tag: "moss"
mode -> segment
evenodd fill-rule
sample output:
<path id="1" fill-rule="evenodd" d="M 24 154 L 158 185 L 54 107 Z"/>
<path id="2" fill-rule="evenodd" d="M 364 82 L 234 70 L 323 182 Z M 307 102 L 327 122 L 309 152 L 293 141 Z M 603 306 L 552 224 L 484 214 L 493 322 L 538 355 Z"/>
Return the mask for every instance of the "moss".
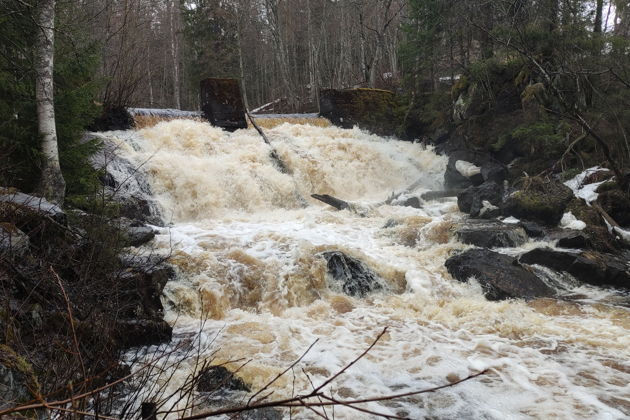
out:
<path id="1" fill-rule="evenodd" d="M 467 76 L 461 76 L 452 87 L 451 90 L 451 94 L 452 98 L 458 98 L 462 92 L 466 91 L 470 85 L 470 82 Z"/>
<path id="2" fill-rule="evenodd" d="M 23 378 L 23 382 L 30 394 L 34 397 L 38 395 L 40 390 L 40 386 L 36 376 L 35 375 L 32 366 L 22 357 L 16 353 L 13 349 L 6 345 L 0 343 L 0 364 L 19 375 Z"/>
<path id="3" fill-rule="evenodd" d="M 558 224 L 562 216 L 567 205 L 573 197 L 572 191 L 558 181 L 548 180 L 538 177 L 526 177 L 521 179 L 521 189 L 510 196 L 505 205 L 505 210 L 507 214 L 520 218 L 536 221 L 550 226 L 554 226 Z"/>

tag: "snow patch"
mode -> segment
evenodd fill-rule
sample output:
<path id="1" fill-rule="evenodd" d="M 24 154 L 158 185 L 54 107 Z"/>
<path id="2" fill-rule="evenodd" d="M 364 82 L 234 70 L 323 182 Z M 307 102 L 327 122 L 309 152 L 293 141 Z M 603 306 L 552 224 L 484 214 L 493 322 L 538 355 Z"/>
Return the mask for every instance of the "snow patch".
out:
<path id="1" fill-rule="evenodd" d="M 565 212 L 560 222 L 560 227 L 564 229 L 578 230 L 582 230 L 586 228 L 586 223 L 578 219 L 570 211 L 566 213 Z"/>
<path id="2" fill-rule="evenodd" d="M 475 175 L 480 174 L 481 168 L 469 162 L 461 160 L 457 160 L 455 164 L 456 169 L 461 175 L 469 178 Z"/>
<path id="3" fill-rule="evenodd" d="M 512 216 L 511 216 L 502 220 L 503 223 L 510 224 L 515 224 L 520 223 L 520 220 Z"/>
<path id="4" fill-rule="evenodd" d="M 571 189 L 576 197 L 584 199 L 589 204 L 592 202 L 597 200 L 598 196 L 596 192 L 597 188 L 606 181 L 584 185 L 583 183 L 589 175 L 599 172 L 609 172 L 608 169 L 596 166 L 586 170 L 570 180 L 565 182 L 564 184 Z"/>

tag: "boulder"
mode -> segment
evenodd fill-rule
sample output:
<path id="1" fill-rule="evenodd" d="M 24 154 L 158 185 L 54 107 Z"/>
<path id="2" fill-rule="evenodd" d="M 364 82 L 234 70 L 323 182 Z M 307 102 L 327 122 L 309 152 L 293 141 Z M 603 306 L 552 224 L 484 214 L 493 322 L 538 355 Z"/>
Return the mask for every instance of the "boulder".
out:
<path id="1" fill-rule="evenodd" d="M 526 178 L 523 188 L 509 195 L 502 208 L 504 216 L 512 216 L 521 219 L 531 220 L 546 226 L 557 226 L 562 218 L 566 207 L 573 197 L 573 192 L 567 187 L 558 181 L 554 180 L 544 180 L 538 177 Z"/>
<path id="2" fill-rule="evenodd" d="M 539 238 L 545 236 L 545 230 L 542 226 L 537 223 L 529 221 L 521 221 L 517 224 L 522 227 L 530 238 Z"/>
<path id="3" fill-rule="evenodd" d="M 40 218 L 45 217 L 49 218 L 60 224 L 65 226 L 67 223 L 67 216 L 59 206 L 50 202 L 43 198 L 30 195 L 19 192 L 14 192 L 12 193 L 8 193 L 0 194 L 0 202 L 5 203 L 5 205 L 12 207 L 17 213 L 25 213 L 25 217 L 36 217 Z"/>
<path id="4" fill-rule="evenodd" d="M 25 233 L 20 230 L 12 223 L 0 223 L 0 256 L 8 255 L 21 256 L 25 254 L 28 250 L 30 245 L 29 238 Z"/>
<path id="5" fill-rule="evenodd" d="M 134 347 L 155 345 L 169 342 L 172 338 L 172 327 L 166 321 L 157 319 L 121 319 L 117 321 L 115 326 L 114 337 L 121 348 L 127 348 Z"/>
<path id="6" fill-rule="evenodd" d="M 556 246 L 560 248 L 579 249 L 583 249 L 592 248 L 592 244 L 590 238 L 587 234 L 582 231 L 572 231 L 568 231 L 562 232 L 560 236 L 557 241 Z"/>
<path id="7" fill-rule="evenodd" d="M 473 217 L 495 217 L 500 214 L 498 206 L 502 203 L 503 193 L 503 187 L 494 182 L 490 181 L 477 186 L 472 186 L 463 191 L 457 196 L 459 209 L 463 212 L 468 213 Z"/>
<path id="8" fill-rule="evenodd" d="M 20 356 L 12 349 L 4 344 L 0 344 L 0 410 L 10 408 L 18 404 L 27 402 L 36 398 L 39 394 L 39 384 L 37 379 L 30 364 Z"/>
<path id="9" fill-rule="evenodd" d="M 383 288 L 380 277 L 375 273 L 361 261 L 338 251 L 321 253 L 327 262 L 328 273 L 336 283 L 340 284 L 343 292 L 350 296 L 357 297 L 364 297 L 369 293 Z"/>
<path id="10" fill-rule="evenodd" d="M 620 256 L 592 251 L 583 251 L 578 253 L 574 253 L 554 250 L 549 248 L 537 248 L 521 256 L 519 259 L 521 263 L 530 264 L 538 264 L 559 271 L 567 272 L 582 282 L 599 286 L 611 286 L 623 288 L 630 288 L 630 267 L 628 263 L 628 255 Z"/>
<path id="11" fill-rule="evenodd" d="M 236 376 L 228 369 L 222 366 L 209 366 L 200 373 L 197 384 L 197 390 L 201 392 L 241 391 L 250 392 L 251 390 L 249 386 L 240 378 Z"/>
<path id="12" fill-rule="evenodd" d="M 508 174 L 508 170 L 506 166 L 502 164 L 495 162 L 485 162 L 481 167 L 481 174 L 485 182 L 491 181 L 501 185 L 507 178 Z"/>
<path id="13" fill-rule="evenodd" d="M 469 220 L 456 230 L 456 236 L 461 242 L 485 248 L 510 247 L 516 247 L 520 246 L 526 242 L 528 238 L 523 228 L 514 224 L 507 224 L 496 221 Z"/>
<path id="14" fill-rule="evenodd" d="M 520 265 L 515 258 L 485 249 L 472 249 L 454 256 L 446 261 L 445 265 L 449 272 L 455 279 L 466 283 L 472 276 L 481 284 L 485 296 L 490 300 L 497 300 L 511 298 L 526 298 L 549 297 L 554 295 L 554 291 L 530 271 Z"/>

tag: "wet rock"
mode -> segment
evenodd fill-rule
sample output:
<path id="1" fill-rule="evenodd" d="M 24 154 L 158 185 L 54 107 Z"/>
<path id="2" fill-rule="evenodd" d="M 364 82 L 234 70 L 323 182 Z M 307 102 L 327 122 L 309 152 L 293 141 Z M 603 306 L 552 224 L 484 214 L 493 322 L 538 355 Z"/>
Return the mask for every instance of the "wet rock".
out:
<path id="1" fill-rule="evenodd" d="M 556 244 L 556 246 L 561 248 L 578 249 L 582 249 L 591 248 L 592 244 L 589 236 L 581 231 L 569 231 L 567 232 L 563 232 Z"/>
<path id="2" fill-rule="evenodd" d="M 28 236 L 13 224 L 9 223 L 0 223 L 0 255 L 2 256 L 6 255 L 21 256 L 25 254 L 28 250 L 30 245 Z"/>
<path id="3" fill-rule="evenodd" d="M 348 256 L 341 252 L 334 251 L 332 252 L 325 252 L 321 254 L 327 261 L 328 274 L 337 282 L 341 284 L 342 291 L 350 296 L 359 297 L 364 297 L 371 292 L 382 289 L 379 276 L 358 259 Z"/>
<path id="4" fill-rule="evenodd" d="M 172 337 L 172 327 L 163 320 L 137 319 L 121 319 L 116 322 L 114 336 L 119 345 L 123 348 L 154 345 L 169 342 Z"/>
<path id="5" fill-rule="evenodd" d="M 630 288 L 630 267 L 628 264 L 628 255 L 617 256 L 610 254 L 602 253 L 594 251 L 586 251 L 575 253 L 554 250 L 549 248 L 537 248 L 521 256 L 519 259 L 521 263 L 530 264 L 538 264 L 559 271 L 567 272 L 582 282 L 600 286 L 605 285 L 624 288 Z"/>
<path id="6" fill-rule="evenodd" d="M 458 194 L 458 206 L 461 212 L 469 213 L 472 217 L 495 217 L 500 214 L 499 207 L 502 201 L 503 195 L 503 187 L 494 182 L 486 182 L 479 186 L 474 186 L 470 187 Z"/>
<path id="7" fill-rule="evenodd" d="M 405 206 L 419 209 L 422 207 L 422 203 L 418 197 L 410 197 L 402 203 L 402 206 Z"/>
<path id="8" fill-rule="evenodd" d="M 523 228 L 514 224 L 507 224 L 496 221 L 490 221 L 470 220 L 456 230 L 456 235 L 461 242 L 486 248 L 509 247 L 517 247 L 525 243 L 528 238 Z"/>
<path id="9" fill-rule="evenodd" d="M 130 246 L 138 247 L 147 243 L 151 241 L 155 237 L 155 233 L 151 227 L 145 226 L 130 226 L 126 231 L 127 240 Z"/>
<path id="10" fill-rule="evenodd" d="M 249 386 L 240 378 L 236 376 L 228 369 L 222 366 L 211 366 L 201 371 L 198 382 L 197 390 L 201 392 L 219 392 L 228 390 L 231 391 L 241 391 L 250 392 L 251 390 Z"/>
<path id="11" fill-rule="evenodd" d="M 485 249 L 472 249 L 447 259 L 445 265 L 451 275 L 459 281 L 466 282 L 473 276 L 481 285 L 484 291 L 484 295 L 490 300 L 497 300 L 509 298 L 529 298 L 553 296 L 553 290 L 531 272 L 519 264 L 515 258 Z"/>
<path id="12" fill-rule="evenodd" d="M 630 196 L 622 191 L 621 188 L 615 188 L 604 191 L 600 193 L 597 202 L 620 226 L 625 227 L 630 226 Z"/>
<path id="13" fill-rule="evenodd" d="M 537 238 L 545 236 L 545 229 L 540 225 L 534 222 L 528 221 L 520 221 L 519 224 L 525 231 L 529 237 L 533 238 Z"/>
<path id="14" fill-rule="evenodd" d="M 521 219 L 531 220 L 546 226 L 557 226 L 562 218 L 566 207 L 573 197 L 573 192 L 567 187 L 558 181 L 554 180 L 546 180 L 536 177 L 531 177 L 525 179 L 523 188 L 509 195 L 503 206 L 503 214 L 506 216 L 512 216 Z"/>
<path id="15" fill-rule="evenodd" d="M 30 364 L 20 356 L 12 349 L 6 345 L 0 344 L 0 410 L 12 407 L 18 404 L 27 402 L 35 398 L 39 393 L 39 384 Z"/>
<path id="16" fill-rule="evenodd" d="M 491 181 L 501 185 L 508 175 L 508 170 L 506 166 L 502 164 L 494 162 L 487 162 L 482 165 L 481 170 L 481 174 L 485 182 Z"/>

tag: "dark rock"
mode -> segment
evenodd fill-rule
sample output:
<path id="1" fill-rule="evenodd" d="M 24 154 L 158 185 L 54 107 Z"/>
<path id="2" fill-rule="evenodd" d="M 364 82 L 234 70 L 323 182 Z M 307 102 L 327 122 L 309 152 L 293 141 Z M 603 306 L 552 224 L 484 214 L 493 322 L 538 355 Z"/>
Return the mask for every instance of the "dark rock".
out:
<path id="1" fill-rule="evenodd" d="M 620 226 L 625 227 L 630 226 L 630 196 L 626 194 L 620 189 L 611 189 L 600 193 L 597 202 Z"/>
<path id="2" fill-rule="evenodd" d="M 348 256 L 341 252 L 335 251 L 331 252 L 325 252 L 321 254 L 327 261 L 328 274 L 337 282 L 341 283 L 341 287 L 344 293 L 350 296 L 359 297 L 364 297 L 371 292 L 382 289 L 379 276 L 359 260 Z"/>
<path id="3" fill-rule="evenodd" d="M 496 183 L 502 185 L 505 179 L 507 179 L 508 174 L 508 170 L 506 166 L 502 164 L 494 162 L 486 162 L 481 167 L 481 174 L 485 182 L 491 181 Z"/>
<path id="4" fill-rule="evenodd" d="M 0 343 L 0 410 L 7 409 L 34 399 L 39 395 L 39 384 L 37 379 L 30 364 L 9 347 Z"/>
<path id="5" fill-rule="evenodd" d="M 470 220 L 456 230 L 456 234 L 459 240 L 464 243 L 486 248 L 505 247 L 517 247 L 525 243 L 528 239 L 524 229 L 517 225 L 513 224 L 507 224 L 495 221 L 484 221 Z"/>
<path id="6" fill-rule="evenodd" d="M 565 231 L 558 240 L 556 245 L 561 248 L 578 249 L 584 249 L 591 248 L 592 244 L 590 239 L 588 235 L 582 232 L 578 231 Z"/>
<path id="7" fill-rule="evenodd" d="M 624 288 L 630 288 L 630 269 L 627 256 L 618 256 L 592 251 L 585 251 L 578 253 L 574 253 L 559 251 L 548 248 L 537 248 L 521 256 L 519 260 L 523 263 L 528 264 L 538 264 L 559 271 L 567 272 L 582 282 L 600 286 L 605 285 Z"/>
<path id="8" fill-rule="evenodd" d="M 198 381 L 197 390 L 201 392 L 219 392 L 228 390 L 231 391 L 241 391 L 250 392 L 251 390 L 249 386 L 240 378 L 236 376 L 228 369 L 222 366 L 211 366 L 201 371 Z"/>
<path id="9" fill-rule="evenodd" d="M 483 216 L 487 217 L 492 215 L 492 211 L 490 214 L 486 214 L 488 211 L 488 207 L 484 205 L 484 201 L 488 202 L 491 206 L 497 207 L 501 204 L 503 196 L 503 187 L 493 182 L 487 182 L 477 187 L 473 186 L 468 188 L 458 195 L 458 206 L 461 211 L 469 214 L 473 217 Z M 498 209 L 489 209 L 494 211 L 498 214 Z"/>
<path id="10" fill-rule="evenodd" d="M 25 233 L 20 230 L 12 223 L 0 223 L 0 256 L 10 255 L 17 256 L 23 256 L 28 250 L 30 245 L 29 238 Z"/>
<path id="11" fill-rule="evenodd" d="M 480 283 L 484 291 L 484 295 L 490 300 L 497 300 L 509 298 L 529 298 L 553 296 L 553 290 L 531 272 L 519 264 L 515 258 L 485 249 L 472 249 L 447 259 L 445 265 L 451 275 L 457 280 L 465 282 L 473 276 Z"/>
<path id="12" fill-rule="evenodd" d="M 175 277 L 175 273 L 174 269 L 165 263 L 144 262 L 141 260 L 134 262 L 133 266 L 127 268 L 119 274 L 120 292 L 130 302 L 127 306 L 127 310 L 120 314 L 125 317 L 139 317 L 154 320 L 162 319 L 164 310 L 161 300 L 161 296 L 166 283 Z"/>
<path id="13" fill-rule="evenodd" d="M 165 320 L 135 319 L 121 319 L 116 322 L 114 337 L 122 348 L 154 345 L 169 342 L 172 337 L 172 328 Z"/>
<path id="14" fill-rule="evenodd" d="M 537 223 L 529 221 L 520 221 L 519 224 L 525 231 L 529 237 L 533 238 L 537 238 L 545 236 L 545 229 Z"/>
<path id="15" fill-rule="evenodd" d="M 129 226 L 125 231 L 126 233 L 127 241 L 129 245 L 134 247 L 138 247 L 147 243 L 151 241 L 155 237 L 155 233 L 151 227 L 145 226 Z"/>
<path id="16" fill-rule="evenodd" d="M 545 180 L 536 177 L 526 178 L 524 188 L 511 194 L 506 200 L 503 207 L 503 214 L 506 216 L 513 216 L 517 218 L 531 220 L 547 226 L 556 226 L 560 221 L 567 205 L 573 199 L 573 192 L 567 187 L 558 181 L 554 180 Z"/>
<path id="17" fill-rule="evenodd" d="M 422 203 L 418 197 L 410 197 L 402 203 L 402 206 L 405 206 L 419 209 L 422 207 Z"/>

